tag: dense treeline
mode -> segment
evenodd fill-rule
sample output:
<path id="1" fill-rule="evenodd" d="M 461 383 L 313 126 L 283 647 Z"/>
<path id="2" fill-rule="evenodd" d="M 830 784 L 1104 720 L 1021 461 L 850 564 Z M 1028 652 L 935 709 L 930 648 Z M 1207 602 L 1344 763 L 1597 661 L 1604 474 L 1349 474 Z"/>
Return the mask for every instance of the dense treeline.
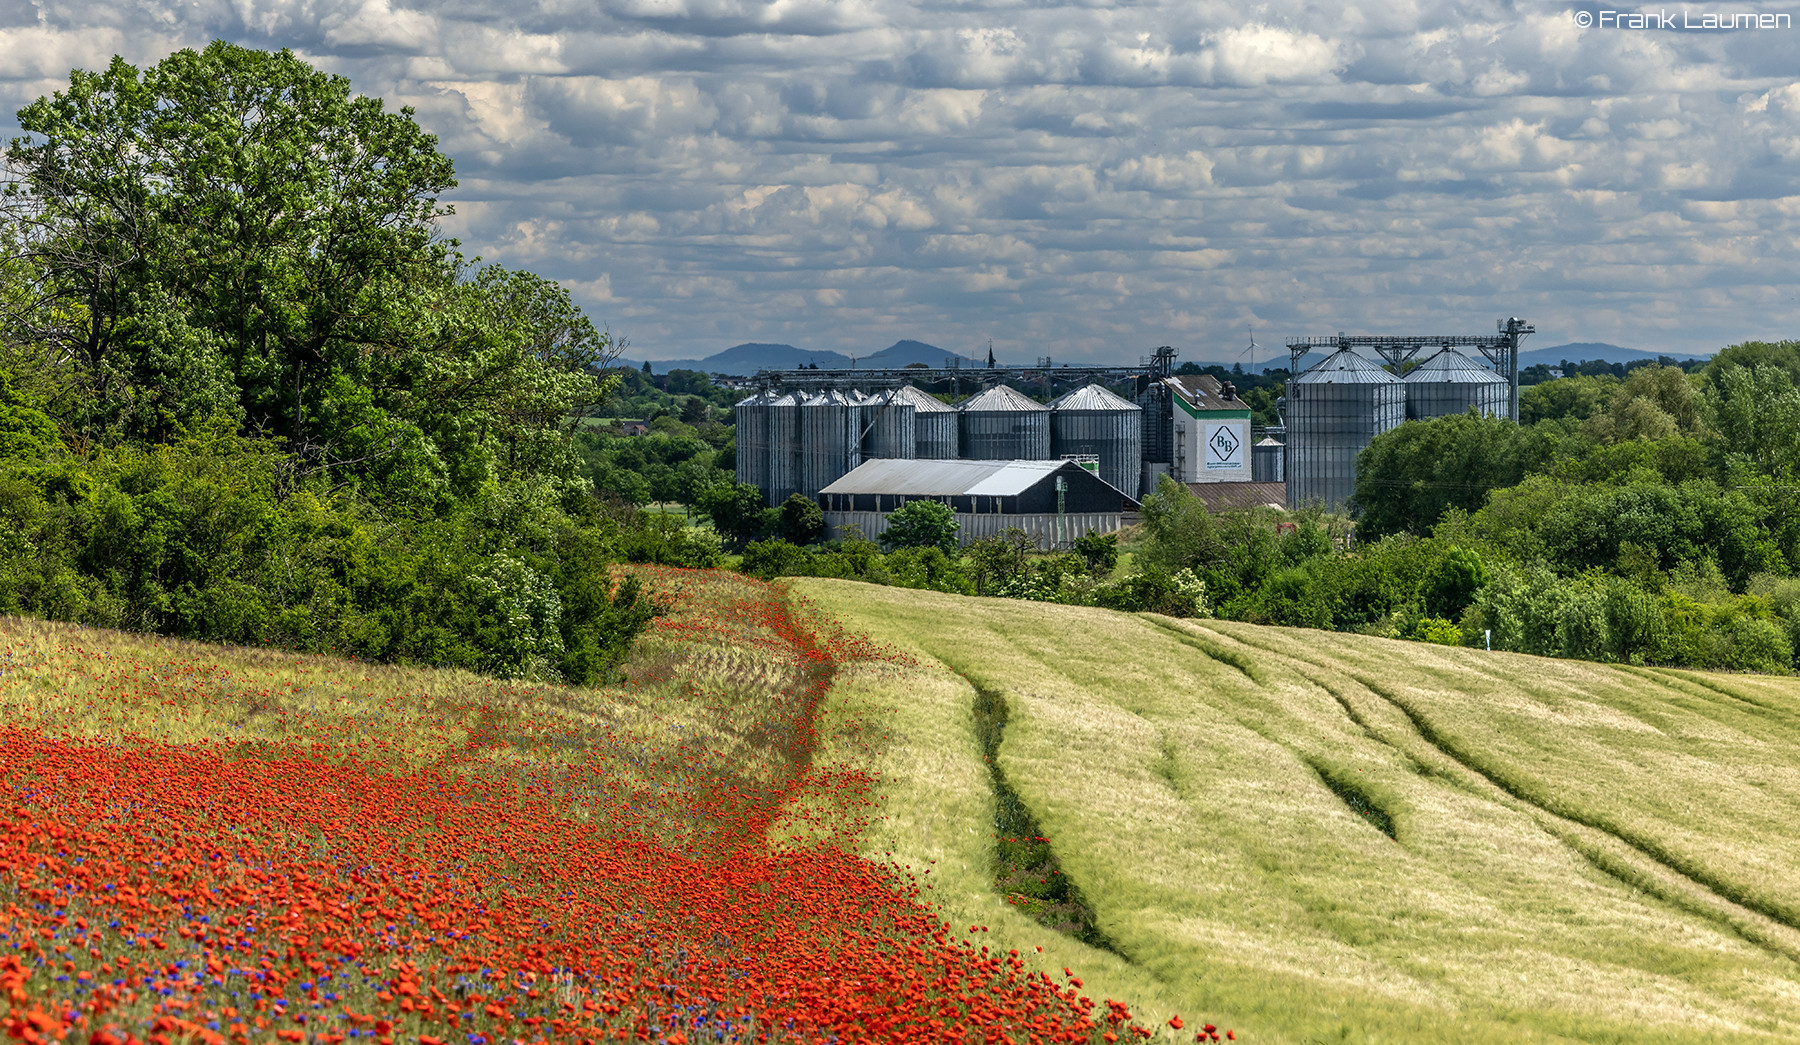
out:
<path id="1" fill-rule="evenodd" d="M 617 352 L 553 281 L 464 259 L 437 228 L 453 167 L 405 109 L 395 112 L 292 56 L 215 43 L 139 71 L 120 59 L 18 112 L 25 135 L 10 142 L 0 213 L 0 610 L 229 642 L 266 642 L 517 675 L 595 679 L 655 610 L 632 584 L 614 585 L 607 566 L 644 528 L 628 513 L 601 512 L 571 436 L 613 385 L 596 374 Z"/>
<path id="2" fill-rule="evenodd" d="M 1208 514 L 1183 488 L 1168 484 L 1146 503 L 1147 561 L 1166 569 L 1191 567 L 1205 582 L 1218 614 L 1244 619 L 1471 644 L 1579 658 L 1738 669 L 1789 670 L 1800 642 L 1800 488 L 1793 479 L 1800 462 L 1800 342 L 1733 345 L 1696 373 L 1652 364 L 1626 374 L 1580 375 L 1527 388 L 1521 400 L 1522 425 L 1470 415 L 1408 423 L 1377 438 L 1359 459 L 1353 523 L 1309 517 L 1283 535 L 1274 513 Z"/>

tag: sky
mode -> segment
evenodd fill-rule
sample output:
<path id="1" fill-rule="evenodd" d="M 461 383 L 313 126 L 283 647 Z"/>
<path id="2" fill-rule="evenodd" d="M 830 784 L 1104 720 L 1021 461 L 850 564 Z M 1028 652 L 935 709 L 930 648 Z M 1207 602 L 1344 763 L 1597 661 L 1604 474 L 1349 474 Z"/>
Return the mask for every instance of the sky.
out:
<path id="1" fill-rule="evenodd" d="M 1388 0 L 1271 4 L 1185 0 L 1059 4 L 1001 0 L 326 0 L 0 0 L 0 136 L 18 134 L 11 112 L 118 54 L 140 66 L 214 39 L 292 51 L 396 106 L 409 104 L 458 167 L 446 229 L 468 253 L 557 279 L 636 358 L 696 358 L 748 340 L 865 354 L 905 337 L 1004 361 L 1123 362 L 1170 344 L 1186 359 L 1238 359 L 1253 333 L 1265 361 L 1290 337 L 1336 333 L 1484 333 L 1509 314 L 1536 324 L 1526 350 L 1580 340 L 1695 354 L 1743 340 L 1800 337 L 1800 5 L 1624 6 Z M 1689 29 L 1718 13 L 1771 15 L 1772 28 Z"/>

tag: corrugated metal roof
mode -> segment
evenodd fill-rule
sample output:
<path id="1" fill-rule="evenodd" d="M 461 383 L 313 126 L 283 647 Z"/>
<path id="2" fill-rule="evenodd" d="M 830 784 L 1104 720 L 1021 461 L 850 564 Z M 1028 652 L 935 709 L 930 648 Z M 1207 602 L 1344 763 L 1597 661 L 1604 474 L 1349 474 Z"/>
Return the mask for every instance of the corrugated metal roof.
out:
<path id="1" fill-rule="evenodd" d="M 1406 375 L 1405 380 L 1409 382 L 1421 382 L 1471 384 L 1507 384 L 1507 379 L 1453 349 L 1446 348 L 1420 364 Z"/>
<path id="2" fill-rule="evenodd" d="M 774 397 L 769 393 L 765 391 L 758 391 L 734 404 L 739 407 L 763 405 Z"/>
<path id="3" fill-rule="evenodd" d="M 1282 482 L 1221 482 L 1217 483 L 1190 483 L 1185 485 L 1212 511 L 1265 507 L 1284 508 L 1286 484 Z"/>
<path id="4" fill-rule="evenodd" d="M 1257 447 L 1268 446 L 1281 447 L 1285 444 L 1269 436 L 1265 436 L 1253 445 Z"/>
<path id="5" fill-rule="evenodd" d="M 852 401 L 843 393 L 835 389 L 828 389 L 814 396 L 807 397 L 801 405 L 807 407 L 844 406 L 853 405 Z"/>
<path id="6" fill-rule="evenodd" d="M 1002 412 L 1046 412 L 1048 407 L 1005 385 L 997 385 L 981 392 L 962 403 L 959 408 L 963 412 L 997 413 Z"/>
<path id="7" fill-rule="evenodd" d="M 1061 411 L 1119 411 L 1140 412 L 1142 407 L 1117 395 L 1097 383 L 1091 383 L 1086 386 L 1076 389 L 1053 401 L 1050 405 L 1051 409 Z"/>
<path id="8" fill-rule="evenodd" d="M 1167 380 L 1184 399 L 1198 409 L 1244 411 L 1251 408 L 1234 394 L 1229 396 L 1224 394 L 1223 383 L 1211 375 L 1201 374 L 1175 375 Z"/>
<path id="9" fill-rule="evenodd" d="M 822 489 L 820 493 L 841 494 L 888 494 L 912 496 L 1010 496 L 1019 494 L 1047 476 L 1063 468 L 1083 471 L 1077 463 L 1060 460 L 934 460 L 875 459 L 867 461 Z"/>
<path id="10" fill-rule="evenodd" d="M 915 413 L 954 413 L 956 408 L 947 404 L 912 385 L 906 385 L 888 392 L 882 393 L 878 398 L 885 400 L 891 397 L 894 402 L 910 404 L 915 408 Z"/>
<path id="11" fill-rule="evenodd" d="M 1377 365 L 1357 354 L 1351 348 L 1342 348 L 1316 365 L 1293 378 L 1296 384 L 1399 384 L 1400 380 Z"/>

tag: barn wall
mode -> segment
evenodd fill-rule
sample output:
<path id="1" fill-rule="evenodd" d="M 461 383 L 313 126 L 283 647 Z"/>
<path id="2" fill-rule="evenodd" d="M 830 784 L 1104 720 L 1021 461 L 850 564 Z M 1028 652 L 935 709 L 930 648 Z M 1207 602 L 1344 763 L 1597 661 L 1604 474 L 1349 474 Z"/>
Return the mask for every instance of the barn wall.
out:
<path id="1" fill-rule="evenodd" d="M 957 513 L 956 518 L 961 527 L 958 532 L 959 545 L 964 545 L 1012 527 L 1017 527 L 1032 535 L 1041 550 L 1051 550 L 1056 547 L 1059 517 L 1055 514 L 973 514 Z M 825 516 L 827 540 L 846 539 L 853 526 L 863 538 L 873 540 L 886 530 L 888 517 L 887 513 L 826 511 Z M 1064 545 L 1092 530 L 1102 534 L 1118 531 L 1122 525 L 1120 513 L 1070 513 L 1061 517 L 1064 529 Z"/>

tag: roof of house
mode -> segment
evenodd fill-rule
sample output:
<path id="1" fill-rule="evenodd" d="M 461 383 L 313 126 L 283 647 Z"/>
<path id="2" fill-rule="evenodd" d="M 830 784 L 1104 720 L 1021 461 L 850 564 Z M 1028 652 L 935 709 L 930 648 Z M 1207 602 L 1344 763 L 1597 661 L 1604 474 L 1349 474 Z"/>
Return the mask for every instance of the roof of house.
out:
<path id="1" fill-rule="evenodd" d="M 952 496 L 1017 496 L 1059 471 L 1105 483 L 1098 476 L 1069 460 L 983 460 L 871 459 L 820 490 L 826 494 L 881 494 L 923 497 Z M 1136 500 L 1121 494 L 1134 504 Z"/>
<path id="2" fill-rule="evenodd" d="M 1285 482 L 1220 482 L 1215 483 L 1192 483 L 1186 484 L 1210 511 L 1263 507 L 1285 507 Z"/>
<path id="3" fill-rule="evenodd" d="M 1234 394 L 1226 395 L 1222 383 L 1215 377 L 1205 374 L 1188 374 L 1172 376 L 1168 380 L 1191 406 L 1198 410 L 1247 411 L 1251 408 Z"/>

